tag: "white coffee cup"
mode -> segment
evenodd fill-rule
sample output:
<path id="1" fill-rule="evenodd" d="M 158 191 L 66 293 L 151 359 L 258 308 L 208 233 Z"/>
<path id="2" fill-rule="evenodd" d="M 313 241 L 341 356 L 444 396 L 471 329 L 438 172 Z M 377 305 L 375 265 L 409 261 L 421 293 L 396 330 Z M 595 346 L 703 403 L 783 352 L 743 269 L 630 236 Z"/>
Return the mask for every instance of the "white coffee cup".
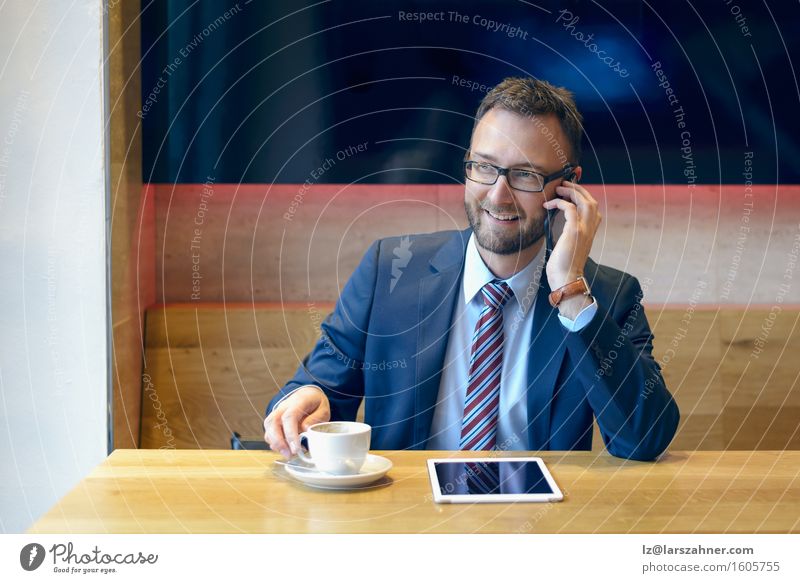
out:
<path id="1" fill-rule="evenodd" d="M 370 446 L 371 427 L 365 423 L 341 421 L 316 423 L 300 434 L 300 447 L 297 453 L 304 462 L 312 464 L 320 471 L 340 475 L 348 475 L 357 474 L 363 465 Z M 303 446 L 303 437 L 308 441 L 308 453 Z"/>

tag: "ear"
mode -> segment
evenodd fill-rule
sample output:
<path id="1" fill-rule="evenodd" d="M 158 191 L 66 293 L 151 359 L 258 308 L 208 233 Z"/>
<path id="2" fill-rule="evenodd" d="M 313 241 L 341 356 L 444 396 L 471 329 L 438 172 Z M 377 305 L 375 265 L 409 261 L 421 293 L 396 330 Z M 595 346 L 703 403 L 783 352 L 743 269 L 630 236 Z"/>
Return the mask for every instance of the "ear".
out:
<path id="1" fill-rule="evenodd" d="M 582 166 L 578 166 L 573 169 L 573 175 L 575 177 L 571 179 L 572 182 L 579 183 L 582 175 Z"/>

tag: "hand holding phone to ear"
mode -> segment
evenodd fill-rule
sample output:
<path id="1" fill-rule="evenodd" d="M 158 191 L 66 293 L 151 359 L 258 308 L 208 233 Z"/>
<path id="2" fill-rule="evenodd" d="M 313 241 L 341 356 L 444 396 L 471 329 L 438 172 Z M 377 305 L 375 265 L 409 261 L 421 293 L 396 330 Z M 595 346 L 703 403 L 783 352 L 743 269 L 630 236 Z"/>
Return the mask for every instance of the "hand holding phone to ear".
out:
<path id="1" fill-rule="evenodd" d="M 555 190 L 555 197 L 542 203 L 545 209 L 557 209 L 563 211 L 565 216 L 565 223 L 563 231 L 555 245 L 546 266 L 547 279 L 550 287 L 554 290 L 573 281 L 584 272 L 584 267 L 589 256 L 594 238 L 602 218 L 598 208 L 598 203 L 584 187 L 571 180 L 564 180 Z M 575 297 L 570 299 L 580 300 L 585 298 Z M 568 304 L 567 309 L 576 307 Z"/>

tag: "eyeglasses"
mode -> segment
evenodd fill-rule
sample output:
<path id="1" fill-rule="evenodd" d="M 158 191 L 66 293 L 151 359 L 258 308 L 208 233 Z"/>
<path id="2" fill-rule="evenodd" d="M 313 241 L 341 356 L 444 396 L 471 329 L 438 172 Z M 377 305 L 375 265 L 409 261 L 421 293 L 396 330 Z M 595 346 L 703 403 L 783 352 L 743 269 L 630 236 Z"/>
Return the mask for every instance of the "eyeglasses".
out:
<path id="1" fill-rule="evenodd" d="M 541 192 L 548 183 L 572 173 L 574 168 L 569 164 L 560 170 L 552 174 L 546 175 L 530 170 L 515 168 L 504 168 L 485 162 L 468 160 L 464 162 L 465 177 L 470 180 L 485 185 L 494 185 L 501 174 L 505 176 L 511 188 L 526 192 Z"/>

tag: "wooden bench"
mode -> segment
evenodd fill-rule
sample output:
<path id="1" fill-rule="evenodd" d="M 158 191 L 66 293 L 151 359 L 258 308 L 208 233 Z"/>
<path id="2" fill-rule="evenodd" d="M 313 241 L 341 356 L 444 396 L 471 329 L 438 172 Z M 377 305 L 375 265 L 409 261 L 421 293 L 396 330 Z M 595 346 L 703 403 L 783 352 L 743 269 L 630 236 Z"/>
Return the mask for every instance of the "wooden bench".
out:
<path id="1" fill-rule="evenodd" d="M 229 448 L 233 430 L 250 437 L 261 435 L 263 414 L 267 404 L 312 347 L 319 333 L 319 324 L 333 304 L 294 303 L 222 304 L 184 303 L 152 307 L 147 313 L 142 406 L 141 448 Z M 797 384 L 800 362 L 794 360 L 800 348 L 800 334 L 797 330 L 799 309 L 784 309 L 771 316 L 769 309 L 714 308 L 646 305 L 647 315 L 655 335 L 655 353 L 668 385 L 680 405 L 682 417 L 679 431 L 671 447 L 678 450 L 761 449 L 800 449 L 800 389 Z M 754 350 L 765 326 L 769 329 L 760 352 Z M 595 434 L 595 448 L 602 448 L 601 439 Z"/>

